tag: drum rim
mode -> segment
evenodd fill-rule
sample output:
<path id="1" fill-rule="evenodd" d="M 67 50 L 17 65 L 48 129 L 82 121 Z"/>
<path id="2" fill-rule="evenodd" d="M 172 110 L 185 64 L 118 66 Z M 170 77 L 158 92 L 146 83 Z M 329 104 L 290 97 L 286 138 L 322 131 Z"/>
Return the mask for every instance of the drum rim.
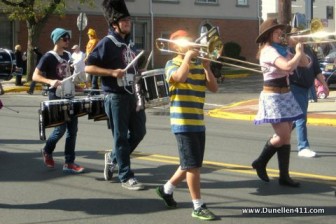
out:
<path id="1" fill-rule="evenodd" d="M 161 69 L 157 69 L 146 71 L 141 73 L 141 77 L 143 78 L 157 75 L 165 75 L 165 69 L 163 68 L 159 68 Z"/>
<path id="2" fill-rule="evenodd" d="M 58 101 L 58 103 L 61 102 L 65 102 L 69 104 L 70 104 L 71 100 L 67 99 L 54 99 L 56 100 L 52 100 L 42 101 L 42 103 L 46 105 L 51 104 L 56 104 Z"/>
<path id="3" fill-rule="evenodd" d="M 78 101 L 82 102 L 86 101 L 90 101 L 90 99 L 88 98 L 77 98 L 70 100 L 73 102 L 74 101 Z"/>
<path id="4" fill-rule="evenodd" d="M 100 99 L 104 100 L 104 97 L 103 96 L 99 97 L 101 96 L 96 97 L 98 96 L 93 96 L 95 97 L 90 97 L 89 100 L 96 99 Z"/>

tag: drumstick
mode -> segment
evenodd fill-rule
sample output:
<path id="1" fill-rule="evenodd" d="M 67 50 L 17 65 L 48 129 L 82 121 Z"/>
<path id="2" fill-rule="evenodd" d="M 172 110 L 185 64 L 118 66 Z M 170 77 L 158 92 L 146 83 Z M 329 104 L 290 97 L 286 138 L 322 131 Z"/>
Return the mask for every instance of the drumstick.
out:
<path id="1" fill-rule="evenodd" d="M 144 52 L 144 50 L 142 50 L 130 63 L 126 66 L 124 70 L 127 71 L 140 57 Z"/>
<path id="2" fill-rule="evenodd" d="M 75 74 L 74 74 L 62 80 L 61 79 L 61 83 L 62 83 L 72 78 L 76 77 L 79 73 Z"/>
<path id="3" fill-rule="evenodd" d="M 62 80 L 61 79 L 61 83 L 63 83 L 68 80 L 78 75 L 79 73 L 78 74 L 74 74 Z M 52 89 L 56 87 L 48 87 L 48 89 Z"/>
<path id="4" fill-rule="evenodd" d="M 6 106 L 2 106 L 5 108 L 14 112 L 19 113 L 19 111 L 12 109 Z"/>
<path id="5" fill-rule="evenodd" d="M 150 62 L 152 57 L 153 51 L 151 51 L 148 57 L 146 64 L 144 68 L 144 70 L 147 70 L 149 63 Z"/>

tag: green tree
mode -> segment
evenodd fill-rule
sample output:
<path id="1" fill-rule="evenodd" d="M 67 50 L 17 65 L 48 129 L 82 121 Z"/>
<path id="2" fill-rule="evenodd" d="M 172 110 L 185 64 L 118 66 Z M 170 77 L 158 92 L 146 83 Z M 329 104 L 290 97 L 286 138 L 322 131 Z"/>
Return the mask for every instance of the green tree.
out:
<path id="1" fill-rule="evenodd" d="M 51 15 L 60 15 L 64 14 L 66 5 L 64 0 L 0 0 L 0 11 L 6 14 L 9 20 L 16 21 L 25 21 L 27 26 L 28 33 L 27 54 L 27 80 L 31 81 L 34 67 L 35 68 L 33 57 L 33 47 L 38 45 L 38 40 L 42 29 L 47 22 Z M 87 4 L 92 5 L 94 1 L 92 0 L 74 0 L 81 4 Z"/>

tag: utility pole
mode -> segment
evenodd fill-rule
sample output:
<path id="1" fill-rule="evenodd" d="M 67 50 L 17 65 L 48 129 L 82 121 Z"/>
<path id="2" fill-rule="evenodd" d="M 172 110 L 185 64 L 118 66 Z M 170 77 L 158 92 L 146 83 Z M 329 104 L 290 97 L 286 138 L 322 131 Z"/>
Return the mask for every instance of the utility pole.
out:
<path id="1" fill-rule="evenodd" d="M 313 18 L 313 1 L 311 0 L 305 0 L 305 10 L 306 18 L 308 26 L 308 28 L 311 21 Z"/>
<path id="2" fill-rule="evenodd" d="M 279 16 L 278 21 L 279 19 L 279 23 L 284 24 L 290 24 L 291 18 L 291 0 L 278 0 L 278 4 Z"/>

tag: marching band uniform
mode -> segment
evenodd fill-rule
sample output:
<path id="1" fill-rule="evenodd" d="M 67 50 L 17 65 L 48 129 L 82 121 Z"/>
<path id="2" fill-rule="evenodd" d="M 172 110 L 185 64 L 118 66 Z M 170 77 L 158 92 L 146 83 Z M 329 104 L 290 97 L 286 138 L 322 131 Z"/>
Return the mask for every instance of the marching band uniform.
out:
<path id="1" fill-rule="evenodd" d="M 33 81 L 49 84 L 51 87 L 48 94 L 50 100 L 55 100 L 67 98 L 70 99 L 74 97 L 74 86 L 71 80 L 60 82 L 65 78 L 71 75 L 69 61 L 71 57 L 70 53 L 62 49 L 68 46 L 70 39 L 70 34 L 65 29 L 59 28 L 55 28 L 51 34 L 51 38 L 55 46 L 52 52 L 50 51 L 43 55 L 35 69 L 33 76 Z M 42 152 L 45 165 L 49 168 L 54 168 L 54 161 L 52 155 L 57 143 L 63 136 L 66 132 L 65 148 L 64 152 L 65 156 L 65 162 L 63 168 L 63 172 L 80 173 L 84 171 L 84 168 L 74 163 L 75 157 L 75 149 L 78 126 L 78 118 L 75 116 L 70 116 L 69 120 L 63 124 L 55 128 L 47 140 Z"/>
<path id="2" fill-rule="evenodd" d="M 108 116 L 114 142 L 112 152 L 106 153 L 105 158 L 104 176 L 105 180 L 111 180 L 115 166 L 118 166 L 118 176 L 124 188 L 131 190 L 140 190 L 144 189 L 143 184 L 136 180 L 133 170 L 131 168 L 130 156 L 140 142 L 146 134 L 146 128 L 145 126 L 146 118 L 144 109 L 137 111 L 136 108 L 137 104 L 136 97 L 134 93 L 132 83 L 124 82 L 126 75 L 133 77 L 138 71 L 138 67 L 135 63 L 126 73 L 122 70 L 135 58 L 135 49 L 130 39 L 130 15 L 124 1 L 103 0 L 103 6 L 109 26 L 109 34 L 101 40 L 88 57 L 86 69 L 88 73 L 101 76 L 102 88 L 105 94 L 105 111 Z"/>

